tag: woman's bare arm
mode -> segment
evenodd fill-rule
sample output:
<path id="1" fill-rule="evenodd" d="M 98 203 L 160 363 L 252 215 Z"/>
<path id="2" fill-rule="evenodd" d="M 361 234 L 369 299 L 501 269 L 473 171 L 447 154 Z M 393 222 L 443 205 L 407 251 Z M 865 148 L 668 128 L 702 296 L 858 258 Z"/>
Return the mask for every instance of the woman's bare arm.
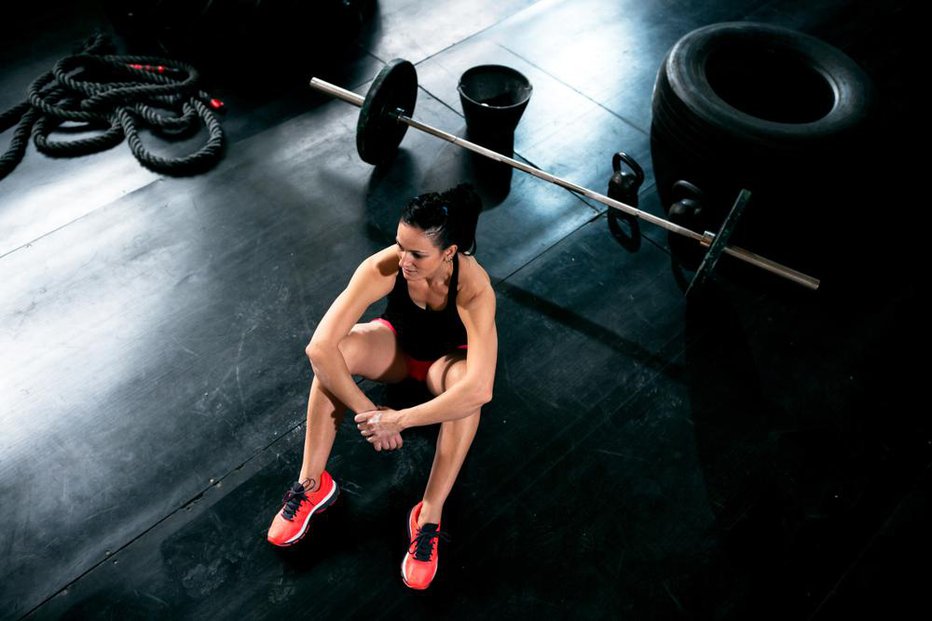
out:
<path id="1" fill-rule="evenodd" d="M 355 412 L 360 412 L 374 409 L 375 405 L 359 388 L 351 375 L 339 348 L 339 344 L 371 304 L 385 296 L 391 291 L 397 271 L 397 249 L 389 247 L 369 257 L 359 265 L 346 288 L 334 301 L 318 325 L 306 350 L 316 376 L 325 389 Z"/>

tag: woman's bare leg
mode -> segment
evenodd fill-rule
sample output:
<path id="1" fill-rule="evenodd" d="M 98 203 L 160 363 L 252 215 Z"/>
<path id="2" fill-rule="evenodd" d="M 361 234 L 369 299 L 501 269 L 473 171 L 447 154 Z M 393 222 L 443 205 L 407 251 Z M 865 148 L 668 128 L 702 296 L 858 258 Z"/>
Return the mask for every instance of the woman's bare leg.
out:
<path id="1" fill-rule="evenodd" d="M 417 525 L 422 526 L 426 523 L 440 524 L 443 506 L 452 489 L 478 428 L 480 413 L 478 409 L 473 413 L 463 418 L 441 423 L 433 464 L 423 498 L 423 502 Z M 458 354 L 439 359 L 429 370 L 427 383 L 429 389 L 436 394 L 443 392 L 463 378 L 466 368 L 464 355 Z"/>
<path id="2" fill-rule="evenodd" d="M 386 325 L 377 323 L 356 324 L 349 334 L 341 340 L 339 347 L 350 373 L 377 381 L 398 382 L 406 376 L 405 362 L 396 343 L 396 337 Z M 320 474 L 325 469 L 335 438 L 337 430 L 347 409 L 345 405 L 325 389 L 315 376 L 312 382 L 308 402 L 304 454 L 298 482 L 310 481 L 306 488 L 310 492 L 319 486 Z"/>

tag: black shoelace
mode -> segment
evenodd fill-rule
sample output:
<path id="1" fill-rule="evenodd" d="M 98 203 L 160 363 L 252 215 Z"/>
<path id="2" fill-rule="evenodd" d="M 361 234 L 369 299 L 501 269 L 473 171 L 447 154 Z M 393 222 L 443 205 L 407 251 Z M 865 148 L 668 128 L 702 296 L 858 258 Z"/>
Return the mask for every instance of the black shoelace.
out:
<path id="1" fill-rule="evenodd" d="M 304 486 L 299 483 L 295 483 L 285 494 L 282 501 L 285 505 L 282 511 L 283 516 L 289 520 L 293 520 L 294 517 L 302 502 L 309 500 L 306 495 Z"/>
<path id="2" fill-rule="evenodd" d="M 437 530 L 437 525 L 433 524 L 426 524 L 418 530 L 409 547 L 409 551 L 413 551 L 414 558 L 419 561 L 430 561 L 433 550 L 433 539 L 448 541 L 451 539 L 447 533 Z"/>

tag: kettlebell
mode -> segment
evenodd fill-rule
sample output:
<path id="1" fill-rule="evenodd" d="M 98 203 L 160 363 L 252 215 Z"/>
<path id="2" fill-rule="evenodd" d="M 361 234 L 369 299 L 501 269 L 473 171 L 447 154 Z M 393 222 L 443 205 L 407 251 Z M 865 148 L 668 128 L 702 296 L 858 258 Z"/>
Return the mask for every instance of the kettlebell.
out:
<path id="1" fill-rule="evenodd" d="M 677 180 L 671 188 L 671 197 L 674 202 L 668 210 L 668 217 L 674 223 L 701 233 L 704 229 L 702 219 L 705 194 L 699 187 L 685 180 Z M 681 236 L 670 233 L 669 238 L 669 243 L 673 254 L 682 266 L 694 271 L 699 265 L 704 254 L 702 247 Z"/>
<path id="2" fill-rule="evenodd" d="M 613 174 L 609 182 L 607 195 L 613 199 L 634 207 L 638 207 L 638 191 L 644 180 L 644 172 L 640 165 L 630 156 L 622 151 L 613 155 L 612 162 Z M 613 236 L 620 245 L 631 252 L 637 251 L 641 244 L 641 238 L 638 217 L 610 207 L 607 214 L 608 226 Z M 631 172 L 622 169 L 622 163 L 626 164 Z"/>
<path id="3" fill-rule="evenodd" d="M 703 209 L 704 194 L 700 188 L 685 180 L 679 180 L 673 184 L 671 194 L 674 201 L 669 210 L 669 218 L 677 224 L 696 230 L 700 223 Z"/>

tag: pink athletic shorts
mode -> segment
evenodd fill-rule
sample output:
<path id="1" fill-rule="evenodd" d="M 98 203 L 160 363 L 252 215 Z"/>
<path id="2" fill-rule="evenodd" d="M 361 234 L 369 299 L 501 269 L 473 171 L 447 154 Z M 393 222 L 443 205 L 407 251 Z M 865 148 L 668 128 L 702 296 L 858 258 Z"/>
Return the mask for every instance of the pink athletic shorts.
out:
<path id="1" fill-rule="evenodd" d="M 437 360 L 429 360 L 427 361 L 415 359 L 404 352 L 404 357 L 408 374 L 409 377 L 422 382 L 426 381 L 428 371 L 431 366 Z M 393 325 L 387 320 L 383 318 L 376 318 L 370 321 L 380 323 L 386 326 L 397 336 L 397 332 Z M 467 345 L 461 345 L 456 348 L 462 350 L 467 349 Z"/>

